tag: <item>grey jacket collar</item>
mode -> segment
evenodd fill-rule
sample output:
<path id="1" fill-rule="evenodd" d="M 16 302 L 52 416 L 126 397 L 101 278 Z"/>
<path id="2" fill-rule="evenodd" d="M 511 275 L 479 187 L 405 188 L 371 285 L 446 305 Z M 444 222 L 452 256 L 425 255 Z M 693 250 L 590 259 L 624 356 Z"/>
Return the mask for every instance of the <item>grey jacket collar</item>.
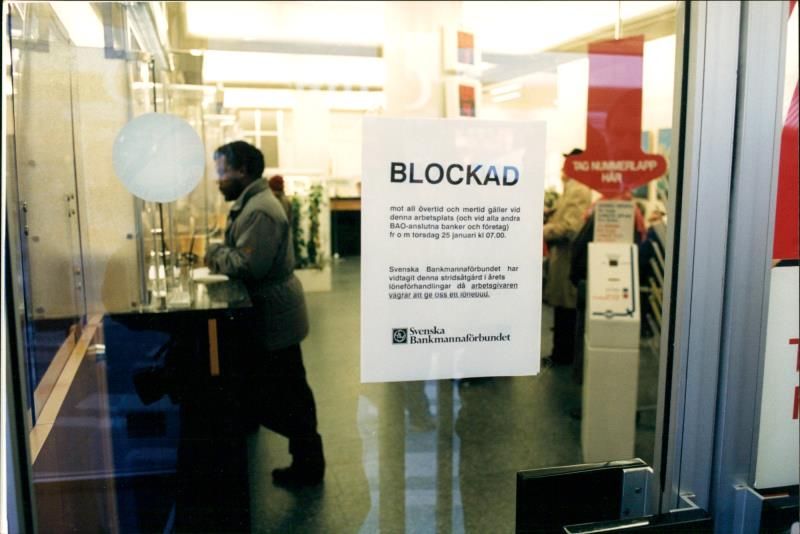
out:
<path id="1" fill-rule="evenodd" d="M 233 205 L 230 209 L 231 218 L 235 218 L 244 207 L 249 199 L 261 192 L 267 189 L 268 185 L 264 179 L 260 178 L 255 180 L 245 188 Z"/>

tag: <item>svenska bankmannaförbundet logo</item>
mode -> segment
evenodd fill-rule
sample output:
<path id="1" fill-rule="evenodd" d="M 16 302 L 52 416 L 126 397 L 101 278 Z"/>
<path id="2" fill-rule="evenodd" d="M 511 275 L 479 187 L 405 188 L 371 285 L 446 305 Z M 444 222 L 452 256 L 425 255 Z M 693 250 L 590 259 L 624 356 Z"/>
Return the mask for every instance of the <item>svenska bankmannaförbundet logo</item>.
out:
<path id="1" fill-rule="evenodd" d="M 393 344 L 406 344 L 408 341 L 408 328 L 392 328 L 392 340 Z"/>

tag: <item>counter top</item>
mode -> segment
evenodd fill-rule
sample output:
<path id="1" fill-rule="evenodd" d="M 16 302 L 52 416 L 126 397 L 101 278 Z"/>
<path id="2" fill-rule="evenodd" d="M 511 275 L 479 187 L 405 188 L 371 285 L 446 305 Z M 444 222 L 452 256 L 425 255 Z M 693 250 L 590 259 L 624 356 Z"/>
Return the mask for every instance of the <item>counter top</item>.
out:
<path id="1" fill-rule="evenodd" d="M 247 311 L 253 307 L 245 286 L 240 280 L 228 280 L 210 283 L 194 282 L 193 297 L 190 302 L 186 299 L 179 300 L 174 293 L 168 296 L 166 300 L 155 297 L 150 305 L 142 306 L 130 311 L 114 313 L 110 314 L 117 318 L 127 317 L 132 319 L 145 316 L 206 316 L 211 317 L 224 314 L 223 312 Z"/>

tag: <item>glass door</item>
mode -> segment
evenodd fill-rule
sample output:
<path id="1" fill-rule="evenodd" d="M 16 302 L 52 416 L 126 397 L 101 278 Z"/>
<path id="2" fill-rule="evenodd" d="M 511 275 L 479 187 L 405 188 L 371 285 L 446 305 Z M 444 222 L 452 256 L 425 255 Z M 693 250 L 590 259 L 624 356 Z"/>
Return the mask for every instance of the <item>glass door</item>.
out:
<path id="1" fill-rule="evenodd" d="M 168 3 L 172 32 L 157 45 L 196 43 L 174 53 L 203 58 L 201 72 L 156 72 L 137 52 L 156 53 L 154 42 L 143 34 L 127 59 L 108 59 L 100 49 L 48 42 L 49 60 L 32 36 L 16 47 L 15 134 L 20 203 L 34 192 L 23 173 L 27 161 L 59 157 L 70 171 L 62 185 L 40 179 L 51 187 L 41 192 L 54 242 L 38 264 L 29 238 L 20 247 L 28 272 L 26 311 L 36 320 L 37 301 L 45 316 L 61 294 L 73 294 L 75 269 L 55 268 L 67 257 L 73 266 L 81 227 L 56 212 L 73 193 L 85 208 L 87 242 L 81 261 L 91 267 L 87 307 L 99 314 L 135 309 L 141 304 L 152 228 L 171 234 L 169 250 L 201 254 L 199 234 L 223 231 L 228 208 L 214 189 L 212 153 L 218 145 L 257 130 L 253 139 L 286 176 L 289 197 L 314 176 L 317 208 L 346 201 L 347 212 L 361 216 L 362 122 L 369 117 L 390 116 L 409 120 L 538 122 L 546 128 L 542 152 L 545 241 L 519 244 L 541 254 L 547 277 L 532 276 L 526 283 L 545 286 L 534 358 L 543 357 L 539 374 L 366 383 L 359 379 L 362 265 L 371 259 L 325 249 L 315 268 L 299 270 L 313 327 L 302 345 L 305 370 L 314 393 L 327 464 L 324 487 L 290 491 L 274 483 L 269 472 L 291 461 L 285 438 L 262 427 L 249 438 L 250 521 L 253 532 L 505 532 L 514 530 L 518 471 L 638 457 L 651 466 L 659 461 L 659 372 L 672 334 L 662 329 L 668 268 L 674 253 L 669 231 L 678 223 L 681 191 L 676 185 L 680 93 L 684 47 L 682 10 L 676 2 L 631 2 L 229 3 Z M 63 413 L 83 415 L 81 431 L 62 423 L 40 457 L 55 484 L 40 486 L 41 503 L 77 502 L 98 513 L 60 518 L 48 506 L 37 510 L 43 524 L 75 529 L 105 529 L 127 532 L 168 529 L 174 520 L 177 450 L 181 446 L 177 408 L 165 397 L 146 407 L 133 389 L 132 374 L 155 359 L 164 337 L 104 321 L 104 353 L 87 369 L 101 377 L 93 387 L 76 381 Z M 181 115 L 204 135 L 208 176 L 201 189 L 163 209 L 131 198 L 112 177 L 111 153 L 114 135 L 128 119 L 155 110 Z M 636 255 L 624 296 L 635 302 L 639 321 L 628 325 L 630 346 L 592 353 L 586 340 L 593 268 L 588 253 L 600 212 L 610 199 L 623 204 L 629 226 L 617 238 Z M 619 148 L 653 158 L 661 170 L 617 196 L 563 172 L 571 158 Z M 60 453 L 69 438 L 109 428 L 110 438 L 99 439 L 103 462 Z M 35 264 L 61 277 L 56 288 L 37 298 Z M 48 4 L 15 5 L 12 27 L 26 28 L 32 12 L 52 10 Z M 61 80 L 45 92 L 30 73 L 30 54 L 47 76 Z M 66 301 L 72 324 L 79 324 L 87 306 L 77 297 Z M 21 210 L 31 229 L 43 207 L 39 204 Z M 53 121 L 66 109 L 77 111 L 78 120 Z M 613 372 L 603 358 L 624 361 L 621 374 Z M 621 64 L 626 76 L 606 76 Z M 191 87 L 171 80 L 203 80 Z M 254 97 L 236 104 L 235 93 Z M 260 126 L 247 125 L 257 111 Z M 140 5 L 113 3 L 130 11 Z M 358 224 L 346 229 L 358 239 Z M 504 142 L 487 136 L 486 144 Z"/>

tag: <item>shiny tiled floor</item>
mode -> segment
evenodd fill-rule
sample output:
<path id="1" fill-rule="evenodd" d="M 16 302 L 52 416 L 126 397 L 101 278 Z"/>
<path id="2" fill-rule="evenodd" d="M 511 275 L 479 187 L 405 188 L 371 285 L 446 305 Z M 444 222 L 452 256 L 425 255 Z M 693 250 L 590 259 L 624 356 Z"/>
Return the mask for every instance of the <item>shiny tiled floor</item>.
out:
<path id="1" fill-rule="evenodd" d="M 329 467 L 324 485 L 315 489 L 291 492 L 272 486 L 270 470 L 290 462 L 286 439 L 262 429 L 250 442 L 251 519 L 253 532 L 347 533 L 458 532 L 513 532 L 515 512 L 515 473 L 522 469 L 580 463 L 580 420 L 569 415 L 580 407 L 580 386 L 573 381 L 571 368 L 559 367 L 544 369 L 538 376 L 390 384 L 359 384 L 359 258 L 348 258 L 333 265 L 333 292 L 308 294 L 313 331 L 303 345 L 306 366 L 315 397 Z M 643 349 L 640 361 L 639 405 L 654 405 L 657 362 L 652 352 Z M 653 452 L 653 414 L 645 411 L 637 429 L 636 455 L 651 463 Z M 543 354 L 549 353 L 553 312 L 545 305 L 542 329 Z"/>

